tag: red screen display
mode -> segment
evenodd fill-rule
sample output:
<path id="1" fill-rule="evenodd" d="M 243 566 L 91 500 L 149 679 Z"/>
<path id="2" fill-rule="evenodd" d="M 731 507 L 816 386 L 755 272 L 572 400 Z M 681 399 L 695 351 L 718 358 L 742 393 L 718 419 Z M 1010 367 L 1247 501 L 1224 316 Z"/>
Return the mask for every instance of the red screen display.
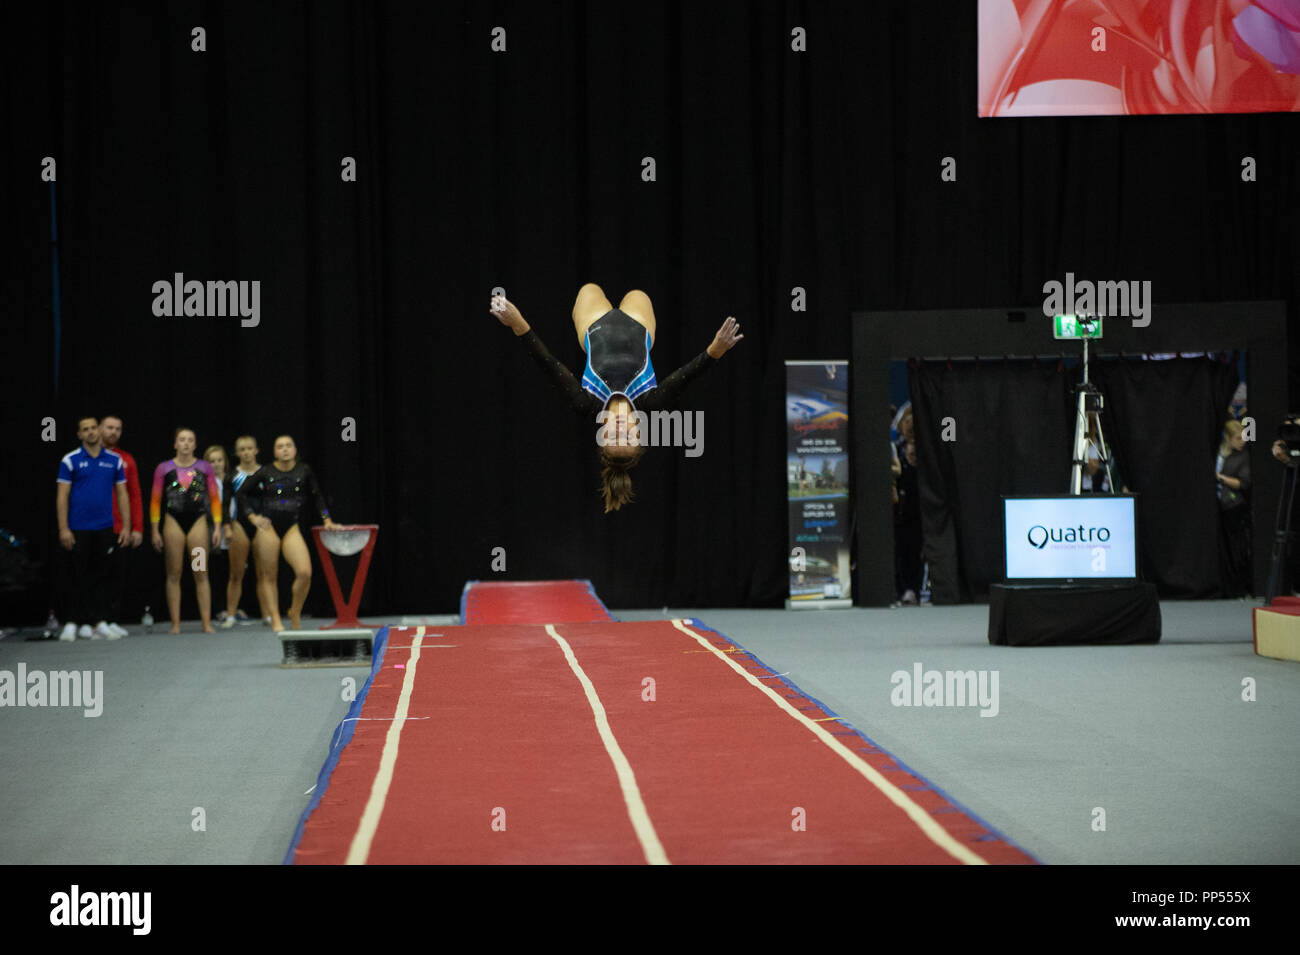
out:
<path id="1" fill-rule="evenodd" d="M 1113 115 L 1273 112 L 1300 111 L 1300 0 L 979 0 L 979 116 Z"/>

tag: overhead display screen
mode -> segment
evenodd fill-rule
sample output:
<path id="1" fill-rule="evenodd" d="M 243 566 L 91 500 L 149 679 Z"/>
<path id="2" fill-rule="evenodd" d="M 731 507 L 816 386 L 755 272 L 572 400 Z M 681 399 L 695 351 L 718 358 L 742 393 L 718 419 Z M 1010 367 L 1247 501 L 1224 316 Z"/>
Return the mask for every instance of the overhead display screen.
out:
<path id="1" fill-rule="evenodd" d="M 978 109 L 983 117 L 1300 112 L 1300 0 L 978 0 Z"/>

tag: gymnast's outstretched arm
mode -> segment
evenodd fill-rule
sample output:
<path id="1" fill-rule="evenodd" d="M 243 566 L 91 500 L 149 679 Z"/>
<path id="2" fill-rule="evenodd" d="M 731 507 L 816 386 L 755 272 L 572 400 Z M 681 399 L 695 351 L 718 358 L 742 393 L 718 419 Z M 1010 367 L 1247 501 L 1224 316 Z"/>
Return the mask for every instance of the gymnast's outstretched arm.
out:
<path id="1" fill-rule="evenodd" d="M 707 349 L 659 383 L 657 387 L 644 395 L 638 404 L 639 409 L 648 411 L 670 408 L 678 399 L 686 386 L 714 364 L 744 336 L 739 333 L 739 326 L 734 317 L 727 317 Z"/>
<path id="2" fill-rule="evenodd" d="M 581 414 L 595 415 L 603 406 L 599 399 L 583 390 L 569 369 L 551 354 L 545 345 L 531 328 L 515 305 L 501 296 L 494 296 L 491 311 L 503 324 L 512 329 L 517 337 L 521 338 L 528 351 L 549 376 L 572 410 Z"/>

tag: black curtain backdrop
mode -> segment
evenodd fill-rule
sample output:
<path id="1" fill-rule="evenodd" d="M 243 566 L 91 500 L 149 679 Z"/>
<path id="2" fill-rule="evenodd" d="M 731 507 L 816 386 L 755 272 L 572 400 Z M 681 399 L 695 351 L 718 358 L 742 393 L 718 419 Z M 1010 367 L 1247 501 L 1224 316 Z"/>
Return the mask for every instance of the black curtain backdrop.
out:
<path id="1" fill-rule="evenodd" d="M 929 565 L 932 602 L 947 605 L 987 597 L 989 583 L 1003 579 L 1001 494 L 1059 494 L 1068 490 L 1068 473 L 1061 469 L 1061 462 L 1070 460 L 1074 418 L 1069 391 L 1077 376 L 1058 369 L 1058 365 L 1015 361 L 919 363 L 909 373 L 920 480 L 924 552 Z M 946 417 L 960 430 L 959 441 L 943 441 Z"/>
<path id="2" fill-rule="evenodd" d="M 55 552 L 54 482 L 58 458 L 75 447 L 75 416 L 116 411 L 144 474 L 169 454 L 172 428 L 191 425 L 204 446 L 254 432 L 267 460 L 274 435 L 290 432 L 326 487 L 336 519 L 381 525 L 364 612 L 452 612 L 465 579 L 588 577 L 611 606 L 779 606 L 787 587 L 782 361 L 847 356 L 850 310 L 960 307 L 1041 300 L 1043 283 L 1070 270 L 1083 278 L 1149 280 L 1163 301 L 1286 300 L 1294 323 L 1300 294 L 1295 115 L 1001 120 L 977 119 L 975 4 L 938 17 L 928 5 L 856 3 L 531 3 L 183 2 L 25 5 L 6 11 L 0 89 L 8 146 L 0 152 L 0 218 L 8 240 L 3 275 L 6 426 L 0 519 L 46 561 Z M 746 339 L 686 397 L 706 418 L 704 456 L 660 449 L 634 471 L 639 502 L 620 514 L 600 514 L 592 424 L 572 420 L 510 334 L 486 313 L 490 290 L 502 286 L 560 358 L 581 369 L 568 310 L 582 282 L 601 282 L 615 302 L 631 287 L 651 295 L 659 318 L 654 363 L 663 375 L 704 348 L 727 314 L 739 317 Z M 261 322 L 153 316 L 151 284 L 179 273 L 196 280 L 261 281 Z M 57 201 L 63 327 L 56 343 L 51 276 L 51 189 Z M 161 560 L 138 554 L 128 608 L 161 589 Z M 44 619 L 46 594 L 28 594 L 23 620 Z M 1240 180 L 1242 157 L 1256 159 L 1258 182 Z M 58 162 L 55 186 L 40 178 L 45 156 Z M 957 181 L 940 181 L 943 157 L 956 159 Z M 329 608 L 319 574 L 310 607 Z M 790 49 L 793 30 L 806 31 L 806 52 Z M 44 419 L 57 421 L 57 440 L 42 441 Z M 496 547 L 506 550 L 505 574 L 490 565 Z M 206 52 L 191 49 L 196 27 L 205 30 Z M 654 158 L 656 179 L 643 180 L 644 158 Z M 357 181 L 339 176 L 350 156 Z"/>
<path id="3" fill-rule="evenodd" d="M 1106 361 L 1096 364 L 1092 377 L 1105 397 L 1103 427 L 1114 448 L 1127 486 L 1139 494 L 1138 529 L 1145 579 L 1156 584 L 1161 597 L 1222 597 L 1226 580 L 1219 553 L 1220 521 L 1214 467 L 1229 403 L 1239 381 L 1236 367 L 1227 361 L 1191 358 L 1166 361 Z M 1266 428 L 1259 439 L 1261 450 L 1271 445 L 1271 429 Z M 1269 527 L 1256 529 L 1261 539 L 1267 541 Z M 1261 454 L 1263 463 L 1273 463 Z"/>
<path id="4" fill-rule="evenodd" d="M 987 598 L 989 584 L 1003 579 L 1001 495 L 1067 494 L 1077 400 L 1073 391 L 1082 371 L 1059 362 L 986 361 L 914 364 L 910 377 L 918 458 L 926 558 L 930 565 L 932 601 L 944 604 Z M 1224 580 L 1219 562 L 1219 516 L 1213 467 L 1229 402 L 1238 382 L 1237 369 L 1225 360 L 1191 358 L 1162 361 L 1108 360 L 1091 363 L 1090 376 L 1103 396 L 1102 426 L 1128 489 L 1138 493 L 1138 533 L 1143 576 L 1165 597 L 1220 597 Z M 944 418 L 963 431 L 959 440 L 943 441 Z"/>

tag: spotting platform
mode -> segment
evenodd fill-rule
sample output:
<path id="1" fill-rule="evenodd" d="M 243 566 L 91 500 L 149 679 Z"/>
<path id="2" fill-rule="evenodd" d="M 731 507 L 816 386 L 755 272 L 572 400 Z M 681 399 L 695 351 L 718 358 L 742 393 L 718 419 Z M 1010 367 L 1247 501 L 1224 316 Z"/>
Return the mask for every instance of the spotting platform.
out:
<path id="1" fill-rule="evenodd" d="M 1252 623 L 1254 647 L 1257 655 L 1278 659 L 1300 662 L 1300 597 L 1276 597 L 1269 606 L 1253 608 Z"/>

